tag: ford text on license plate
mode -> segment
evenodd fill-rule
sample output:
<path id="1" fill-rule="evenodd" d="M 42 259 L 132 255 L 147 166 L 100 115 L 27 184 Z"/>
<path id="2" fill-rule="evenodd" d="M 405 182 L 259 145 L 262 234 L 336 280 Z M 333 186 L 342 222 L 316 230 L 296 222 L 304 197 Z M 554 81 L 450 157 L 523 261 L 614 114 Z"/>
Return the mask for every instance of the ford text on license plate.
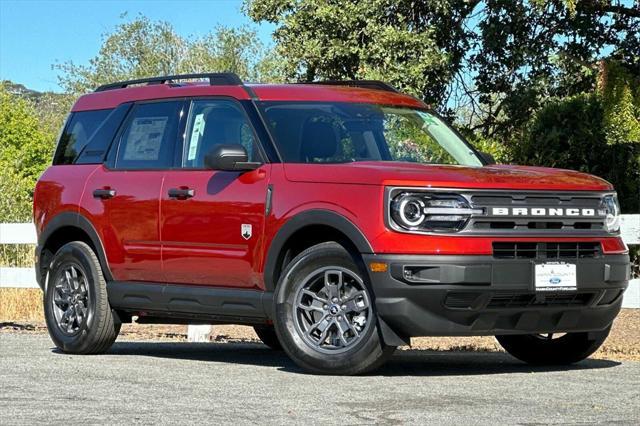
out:
<path id="1" fill-rule="evenodd" d="M 538 291 L 547 291 L 576 290 L 577 286 L 576 279 L 576 264 L 560 263 L 543 263 L 535 265 L 535 289 Z"/>

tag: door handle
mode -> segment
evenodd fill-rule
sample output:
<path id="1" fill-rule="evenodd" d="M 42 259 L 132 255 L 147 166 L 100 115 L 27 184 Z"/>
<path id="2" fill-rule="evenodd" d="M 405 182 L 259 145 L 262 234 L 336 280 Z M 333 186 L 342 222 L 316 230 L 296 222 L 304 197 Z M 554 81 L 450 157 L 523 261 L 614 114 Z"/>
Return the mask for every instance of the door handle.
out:
<path id="1" fill-rule="evenodd" d="M 112 198 L 116 195 L 116 191 L 115 189 L 107 188 L 100 188 L 102 189 L 97 189 L 93 191 L 93 196 L 94 198 L 107 199 Z"/>
<path id="2" fill-rule="evenodd" d="M 184 188 L 180 187 L 182 188 L 172 188 L 168 190 L 168 195 L 170 198 L 174 198 L 180 200 L 184 200 L 192 197 L 196 194 L 194 189 L 184 187 Z"/>

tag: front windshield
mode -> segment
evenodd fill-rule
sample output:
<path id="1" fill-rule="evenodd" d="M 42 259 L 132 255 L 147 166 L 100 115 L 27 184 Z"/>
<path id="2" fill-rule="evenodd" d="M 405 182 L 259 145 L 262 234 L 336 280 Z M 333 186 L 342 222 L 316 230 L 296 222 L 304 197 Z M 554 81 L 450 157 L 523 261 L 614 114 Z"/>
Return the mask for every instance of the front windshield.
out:
<path id="1" fill-rule="evenodd" d="M 437 116 L 424 110 L 404 107 L 349 103 L 305 102 L 262 102 L 260 106 L 265 116 L 278 149 L 285 162 L 294 163 L 335 163 L 365 161 L 398 161 L 428 164 L 443 164 L 473 166 L 483 165 L 472 149 L 445 123 Z"/>

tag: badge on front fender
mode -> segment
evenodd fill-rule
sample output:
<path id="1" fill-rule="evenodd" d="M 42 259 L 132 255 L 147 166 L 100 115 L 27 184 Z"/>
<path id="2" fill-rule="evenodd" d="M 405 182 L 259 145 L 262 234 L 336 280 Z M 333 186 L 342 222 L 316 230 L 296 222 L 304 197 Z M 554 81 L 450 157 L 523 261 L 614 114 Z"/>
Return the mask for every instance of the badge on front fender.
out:
<path id="1" fill-rule="evenodd" d="M 252 235 L 252 225 L 250 224 L 242 224 L 241 227 L 241 233 L 242 237 L 246 240 L 250 239 Z"/>

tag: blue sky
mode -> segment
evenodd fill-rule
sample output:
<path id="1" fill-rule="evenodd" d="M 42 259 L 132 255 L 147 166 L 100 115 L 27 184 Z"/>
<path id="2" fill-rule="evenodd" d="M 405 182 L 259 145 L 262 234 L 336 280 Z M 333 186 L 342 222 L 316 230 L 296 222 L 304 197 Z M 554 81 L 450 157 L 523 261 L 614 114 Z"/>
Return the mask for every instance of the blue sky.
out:
<path id="1" fill-rule="evenodd" d="M 122 22 L 120 15 L 126 11 L 130 18 L 140 13 L 154 20 L 162 20 L 170 22 L 181 36 L 203 35 L 219 24 L 230 26 L 250 25 L 256 29 L 262 41 L 270 44 L 273 26 L 267 24 L 255 25 L 241 12 L 242 0 L 184 0 L 180 1 L 158 0 L 0 0 L 0 80 L 8 79 L 39 91 L 60 91 L 56 78 L 57 72 L 51 68 L 52 64 L 70 60 L 78 64 L 86 64 L 97 52 L 101 44 L 101 34 L 111 32 L 118 23 Z"/>

